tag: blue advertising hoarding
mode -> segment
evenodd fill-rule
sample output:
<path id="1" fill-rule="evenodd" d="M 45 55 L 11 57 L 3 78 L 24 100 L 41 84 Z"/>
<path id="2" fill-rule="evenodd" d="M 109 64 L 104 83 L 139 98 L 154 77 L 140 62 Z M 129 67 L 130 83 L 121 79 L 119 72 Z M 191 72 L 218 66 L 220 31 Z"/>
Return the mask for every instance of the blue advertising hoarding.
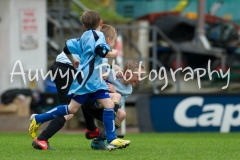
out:
<path id="1" fill-rule="evenodd" d="M 240 131 L 240 96 L 238 95 L 182 95 L 163 95 L 159 96 L 150 96 L 150 115 L 153 127 L 155 131 L 162 132 L 193 132 L 198 131 L 200 132 L 205 131 L 226 132 L 236 131 Z"/>

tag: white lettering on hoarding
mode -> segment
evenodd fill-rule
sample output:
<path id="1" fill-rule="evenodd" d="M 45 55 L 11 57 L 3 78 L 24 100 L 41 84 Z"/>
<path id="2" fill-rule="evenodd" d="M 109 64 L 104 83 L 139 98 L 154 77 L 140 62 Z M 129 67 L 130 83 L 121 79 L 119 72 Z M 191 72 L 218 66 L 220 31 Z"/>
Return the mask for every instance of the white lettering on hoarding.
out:
<path id="1" fill-rule="evenodd" d="M 231 126 L 240 126 L 240 104 L 235 105 L 233 104 L 226 104 L 225 108 L 225 110 L 223 105 L 221 104 L 215 103 L 211 104 L 207 104 L 203 106 L 204 98 L 199 96 L 195 96 L 197 97 L 190 97 L 183 100 L 178 104 L 174 112 L 174 119 L 177 124 L 183 127 L 195 127 L 198 125 L 202 127 L 207 127 L 211 126 L 215 127 L 219 126 L 220 128 L 220 132 L 229 132 L 231 128 Z M 188 117 L 186 113 L 193 106 L 203 107 L 202 108 L 202 114 L 198 117 Z M 236 111 L 238 113 L 236 117 L 232 117 Z"/>

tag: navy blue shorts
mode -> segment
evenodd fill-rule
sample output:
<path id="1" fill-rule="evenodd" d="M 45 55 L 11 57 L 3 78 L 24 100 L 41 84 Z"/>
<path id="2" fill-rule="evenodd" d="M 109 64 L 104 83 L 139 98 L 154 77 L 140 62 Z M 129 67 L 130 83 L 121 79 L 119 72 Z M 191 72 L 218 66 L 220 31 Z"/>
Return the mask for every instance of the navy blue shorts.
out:
<path id="1" fill-rule="evenodd" d="M 99 99 L 103 99 L 110 98 L 109 91 L 107 90 L 97 90 L 97 91 L 93 93 L 89 93 L 82 95 L 77 95 L 71 94 L 73 95 L 67 95 L 70 97 L 74 100 L 80 104 L 84 104 L 84 103 L 88 97 L 91 101 L 95 101 Z"/>

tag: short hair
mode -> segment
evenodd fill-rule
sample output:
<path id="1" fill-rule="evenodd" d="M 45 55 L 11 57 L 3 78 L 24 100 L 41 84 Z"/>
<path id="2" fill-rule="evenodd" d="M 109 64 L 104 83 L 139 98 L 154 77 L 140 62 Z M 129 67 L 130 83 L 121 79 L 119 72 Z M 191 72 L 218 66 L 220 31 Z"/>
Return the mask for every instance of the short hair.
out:
<path id="1" fill-rule="evenodd" d="M 124 73 L 128 70 L 134 71 L 134 70 L 139 68 L 140 62 L 141 61 L 133 60 L 128 60 L 125 64 L 124 69 Z M 141 65 L 141 69 L 144 69 L 143 65 L 142 67 Z"/>
<path id="2" fill-rule="evenodd" d="M 109 25 L 105 24 L 103 24 L 100 31 L 103 32 L 103 33 L 105 37 L 105 38 L 109 38 L 108 37 L 113 40 L 114 39 L 116 34 L 117 34 L 117 32 L 115 28 Z"/>
<path id="3" fill-rule="evenodd" d="M 86 28 L 86 29 L 90 30 L 88 29 L 95 29 L 99 26 L 101 19 L 101 18 L 100 14 L 96 11 L 92 10 L 87 10 L 89 11 L 84 11 L 80 19 L 82 23 Z"/>

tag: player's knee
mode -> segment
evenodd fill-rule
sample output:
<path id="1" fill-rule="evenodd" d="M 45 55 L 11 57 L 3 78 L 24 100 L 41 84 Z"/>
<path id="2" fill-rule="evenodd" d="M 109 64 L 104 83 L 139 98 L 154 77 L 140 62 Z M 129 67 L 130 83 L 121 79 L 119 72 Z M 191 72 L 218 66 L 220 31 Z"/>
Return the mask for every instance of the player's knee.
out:
<path id="1" fill-rule="evenodd" d="M 102 106 L 104 106 L 104 108 L 110 108 L 114 109 L 114 105 L 113 101 L 110 102 L 106 104 Z"/>
<path id="2" fill-rule="evenodd" d="M 66 121 L 70 120 L 73 116 L 73 114 L 71 114 L 63 116 L 65 117 Z"/>
<path id="3" fill-rule="evenodd" d="M 75 114 L 81 106 L 82 105 L 73 100 L 71 100 L 70 104 L 68 106 L 68 110 L 69 114 Z"/>
<path id="4" fill-rule="evenodd" d="M 118 101 L 116 102 L 120 102 L 121 98 L 121 95 L 118 93 L 113 93 L 112 95 L 111 93 L 111 98 L 114 102 Z"/>
<path id="5" fill-rule="evenodd" d="M 73 107 L 69 107 L 68 109 L 70 114 L 75 114 L 78 110 L 78 108 Z"/>
<path id="6" fill-rule="evenodd" d="M 124 120 L 126 117 L 126 112 L 124 110 L 118 109 L 117 116 L 119 119 Z"/>
<path id="7" fill-rule="evenodd" d="M 116 93 L 116 97 L 120 103 L 121 97 L 122 96 L 118 93 Z"/>

